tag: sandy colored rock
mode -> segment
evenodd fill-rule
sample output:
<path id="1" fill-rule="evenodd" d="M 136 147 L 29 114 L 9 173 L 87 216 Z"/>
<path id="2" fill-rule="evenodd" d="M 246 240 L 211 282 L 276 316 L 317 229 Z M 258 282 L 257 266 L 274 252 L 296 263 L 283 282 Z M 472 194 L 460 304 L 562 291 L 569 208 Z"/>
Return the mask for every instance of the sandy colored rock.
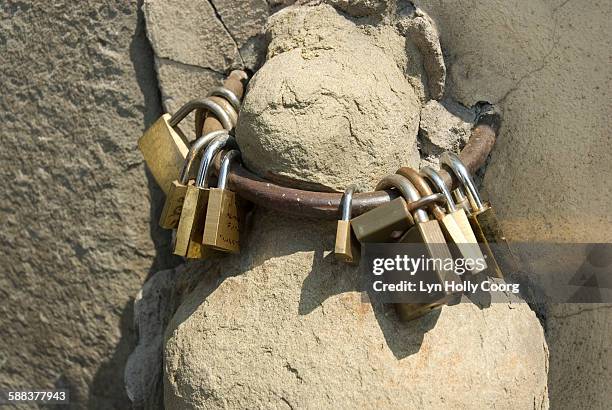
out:
<path id="1" fill-rule="evenodd" d="M 610 44 L 609 27 L 612 11 L 607 4 L 594 2 L 569 2 L 561 0 L 477 2 L 462 8 L 456 2 L 424 1 L 415 2 L 431 15 L 437 23 L 448 56 L 450 93 L 467 107 L 480 99 L 498 103 L 503 110 L 504 123 L 484 179 L 485 192 L 496 207 L 507 237 L 513 241 L 612 242 L 612 216 L 608 210 L 612 194 L 607 188 L 612 177 L 609 131 L 610 97 Z M 605 408 L 612 400 L 612 389 L 599 387 L 603 381 L 609 385 L 612 356 L 609 351 L 611 313 L 609 309 L 592 309 L 593 305 L 553 306 L 549 308 L 547 340 L 551 351 L 550 376 L 551 408 Z M 557 268 L 563 268 L 564 255 L 559 255 Z M 583 311 L 564 320 L 566 312 Z"/>
<path id="2" fill-rule="evenodd" d="M 206 272 L 204 279 L 178 310 L 166 332 L 165 365 L 165 401 L 167 409 L 242 408 L 492 408 L 547 408 L 547 349 L 542 328 L 532 311 L 523 303 L 496 303 L 482 310 L 470 302 L 448 307 L 411 323 L 399 323 L 393 311 L 362 301 L 359 291 L 361 280 L 358 270 L 339 263 L 328 252 L 333 247 L 334 223 L 320 224 L 258 210 L 252 232 L 246 243 L 250 253 L 223 261 Z"/>
<path id="3" fill-rule="evenodd" d="M 423 107 L 421 111 L 419 136 L 420 150 L 422 156 L 438 158 L 442 152 L 449 150 L 455 152 L 459 151 L 469 139 L 474 119 L 474 114 L 472 110 L 469 110 L 451 101 L 445 101 L 443 104 L 435 100 L 430 100 Z"/>
<path id="4" fill-rule="evenodd" d="M 392 172 L 403 164 L 418 164 L 416 141 L 420 103 L 412 88 L 391 57 L 382 52 L 355 24 L 329 6 L 322 5 L 314 7 L 290 7 L 276 14 L 270 22 L 269 32 L 271 36 L 267 62 L 255 75 L 251 81 L 242 107 L 236 134 L 246 165 L 261 175 L 277 181 L 289 181 L 302 187 L 342 189 L 352 182 L 372 188 L 381 177 Z M 397 41 L 405 41 L 398 36 Z"/>
<path id="5" fill-rule="evenodd" d="M 217 15 L 212 2 L 207 1 L 195 2 L 187 0 L 175 0 L 171 2 L 156 0 L 146 0 L 143 5 L 148 27 L 147 33 L 157 57 L 169 59 L 178 62 L 222 72 L 229 66 L 240 67 L 242 62 L 238 47 L 222 20 Z"/>

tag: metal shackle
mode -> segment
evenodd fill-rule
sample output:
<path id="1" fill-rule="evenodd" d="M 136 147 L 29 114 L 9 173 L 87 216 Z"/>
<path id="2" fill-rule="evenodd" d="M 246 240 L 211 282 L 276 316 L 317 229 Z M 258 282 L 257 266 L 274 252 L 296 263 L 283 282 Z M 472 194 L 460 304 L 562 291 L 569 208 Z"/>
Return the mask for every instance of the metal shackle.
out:
<path id="1" fill-rule="evenodd" d="M 440 174 L 436 170 L 428 166 L 426 166 L 421 169 L 421 174 L 431 182 L 438 192 L 444 195 L 446 199 L 446 205 L 448 212 L 456 212 L 457 208 L 450 191 L 444 182 L 444 181 Z"/>
<path id="2" fill-rule="evenodd" d="M 221 106 L 210 99 L 206 98 L 207 99 L 194 99 L 188 102 L 181 107 L 172 115 L 168 123 L 173 127 L 177 126 L 188 114 L 197 109 L 201 109 L 209 111 L 217 117 L 225 130 L 231 130 L 233 127 L 233 122 L 228 114 Z"/>
<path id="3" fill-rule="evenodd" d="M 186 185 L 188 182 L 191 168 L 195 159 L 202 149 L 203 149 L 215 138 L 223 135 L 227 135 L 227 130 L 220 130 L 218 131 L 214 131 L 203 136 L 197 139 L 190 148 L 184 162 L 183 167 L 179 175 L 179 181 L 182 185 Z"/>
<path id="4" fill-rule="evenodd" d="M 421 197 L 414 185 L 406 178 L 400 175 L 392 174 L 384 177 L 376 186 L 376 190 L 381 190 L 395 188 L 399 191 L 406 201 L 411 202 L 419 201 Z M 427 212 L 423 208 L 418 208 L 413 211 L 413 216 L 416 222 L 425 222 L 429 220 Z"/>
<path id="5" fill-rule="evenodd" d="M 483 204 L 477 189 L 466 166 L 463 163 L 456 154 L 446 151 L 440 157 L 440 163 L 448 167 L 452 172 L 460 181 L 467 191 L 467 194 L 474 212 L 480 211 L 484 209 Z"/>
<path id="6" fill-rule="evenodd" d="M 211 164 L 216 154 L 222 149 L 228 145 L 232 145 L 235 146 L 235 140 L 226 132 L 226 134 L 215 137 L 206 148 L 202 156 L 195 184 L 195 186 L 201 188 L 205 187 L 206 180 L 211 168 Z"/>
<path id="7" fill-rule="evenodd" d="M 217 188 L 221 189 L 225 189 L 227 185 L 228 178 L 230 165 L 233 160 L 241 157 L 240 150 L 233 149 L 223 154 L 219 171 L 218 179 Z"/>
<path id="8" fill-rule="evenodd" d="M 221 87 L 216 87 L 211 90 L 208 96 L 216 96 L 224 98 L 228 101 L 237 113 L 240 109 L 241 103 L 240 99 L 237 97 L 235 93 L 226 87 L 220 86 Z"/>
<path id="9" fill-rule="evenodd" d="M 352 203 L 353 195 L 357 190 L 357 185 L 349 185 L 346 189 L 341 199 L 340 205 L 341 209 L 341 220 L 346 221 L 350 221 L 352 214 Z"/>

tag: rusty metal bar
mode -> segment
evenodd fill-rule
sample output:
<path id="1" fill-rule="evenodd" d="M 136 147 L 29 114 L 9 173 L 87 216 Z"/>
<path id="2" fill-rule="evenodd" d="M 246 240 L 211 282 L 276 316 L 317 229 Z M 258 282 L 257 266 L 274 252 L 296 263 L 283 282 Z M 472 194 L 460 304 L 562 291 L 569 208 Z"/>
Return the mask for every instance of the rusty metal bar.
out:
<path id="1" fill-rule="evenodd" d="M 228 187 L 242 197 L 260 206 L 277 211 L 301 216 L 332 220 L 339 218 L 342 193 L 319 192 L 296 189 L 279 185 L 266 180 L 252 173 L 240 164 L 235 164 L 229 172 Z M 477 121 L 468 142 L 458 156 L 473 175 L 484 164 L 494 145 L 500 125 L 501 118 L 499 113 L 491 104 L 480 104 Z M 353 196 L 352 207 L 352 215 L 356 216 L 376 207 L 384 204 L 397 197 L 397 193 L 391 190 L 358 193 Z M 460 183 L 454 176 L 442 169 L 440 173 L 446 184 L 451 188 L 457 187 Z M 207 132 L 220 128 L 220 122 L 210 116 L 206 120 L 204 127 Z M 219 162 L 218 157 L 213 165 L 215 169 L 219 170 Z M 233 90 L 237 94 L 242 95 L 242 90 Z"/>

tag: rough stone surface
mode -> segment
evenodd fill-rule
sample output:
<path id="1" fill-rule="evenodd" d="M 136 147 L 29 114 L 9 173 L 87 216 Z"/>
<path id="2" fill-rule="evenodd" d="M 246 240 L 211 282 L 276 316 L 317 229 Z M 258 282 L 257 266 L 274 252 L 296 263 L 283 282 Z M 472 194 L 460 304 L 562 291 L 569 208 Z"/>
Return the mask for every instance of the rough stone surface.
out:
<path id="1" fill-rule="evenodd" d="M 424 0 L 415 2 L 433 17 L 438 26 L 447 57 L 449 72 L 448 88 L 454 98 L 468 106 L 481 99 L 500 104 L 504 114 L 504 124 L 484 179 L 485 192 L 496 207 L 507 237 L 515 241 L 535 240 L 569 242 L 612 242 L 612 215 L 608 210 L 612 195 L 607 182 L 612 176 L 609 129 L 610 71 L 608 67 L 612 48 L 609 25 L 612 13 L 608 4 L 601 2 L 570 2 L 561 0 L 472 2 L 464 7 L 457 1 Z M 611 313 L 609 309 L 594 309 L 589 305 L 551 305 L 549 311 L 547 339 L 551 353 L 549 382 L 552 408 L 605 408 L 612 400 L 612 389 L 599 387 L 603 381 L 609 385 L 612 359 L 609 349 Z M 564 320 L 565 314 L 576 310 L 584 311 Z M 558 263 L 566 258 L 559 254 Z"/>
<path id="2" fill-rule="evenodd" d="M 136 297 L 134 303 L 134 322 L 138 336 L 138 344 L 130 355 L 126 364 L 125 377 L 126 390 L 129 398 L 134 405 L 139 407 L 154 408 L 163 406 L 163 396 L 160 388 L 162 381 L 162 365 L 159 359 L 162 355 L 163 349 L 163 333 L 168 321 L 167 316 L 172 309 L 169 305 L 172 299 L 171 294 L 176 284 L 174 270 L 164 270 L 154 274 L 146 283 Z"/>
<path id="3" fill-rule="evenodd" d="M 495 303 L 484 310 L 469 302 L 444 308 L 412 323 L 399 323 L 392 310 L 361 301 L 359 270 L 337 262 L 329 252 L 333 247 L 334 223 L 323 224 L 258 210 L 247 243 L 248 253 L 227 259 L 207 270 L 202 281 L 179 308 L 166 332 L 165 365 L 165 404 L 168 409 L 244 408 L 501 408 L 548 408 L 546 381 L 548 353 L 542 329 L 534 314 L 525 303 Z M 191 271 L 196 275 L 202 267 L 194 266 Z"/>
<path id="4" fill-rule="evenodd" d="M 474 119 L 474 113 L 458 104 L 448 101 L 441 103 L 435 100 L 431 100 L 423 106 L 420 114 L 419 135 L 419 140 L 421 156 L 433 159 L 438 158 L 441 153 L 449 150 L 455 152 L 459 151 L 469 139 Z"/>
<path id="5" fill-rule="evenodd" d="M 0 198 L 0 355 L 0 388 L 70 388 L 71 409 L 124 409 L 130 405 L 122 383 L 123 367 L 135 341 L 132 323 L 132 299 L 150 271 L 172 265 L 165 237 L 154 225 L 162 197 L 156 187 L 149 186 L 142 158 L 135 143 L 149 122 L 159 115 L 159 101 L 151 52 L 136 3 L 121 1 L 89 2 L 5 1 L 0 4 L 0 56 L 2 147 L 0 151 L 0 178 L 5 181 Z"/>
<path id="6" fill-rule="evenodd" d="M 267 61 L 250 82 L 242 108 L 236 132 L 236 138 L 242 150 L 245 164 L 261 175 L 280 182 L 289 180 L 296 186 L 341 190 L 352 182 L 371 189 L 383 175 L 392 172 L 403 164 L 418 164 L 418 153 L 416 143 L 420 106 L 420 101 L 402 72 L 392 59 L 379 48 L 351 21 L 327 5 L 307 7 L 290 7 L 274 15 L 269 24 L 268 31 L 271 38 Z M 394 39 L 402 44 L 406 41 L 398 35 Z"/>

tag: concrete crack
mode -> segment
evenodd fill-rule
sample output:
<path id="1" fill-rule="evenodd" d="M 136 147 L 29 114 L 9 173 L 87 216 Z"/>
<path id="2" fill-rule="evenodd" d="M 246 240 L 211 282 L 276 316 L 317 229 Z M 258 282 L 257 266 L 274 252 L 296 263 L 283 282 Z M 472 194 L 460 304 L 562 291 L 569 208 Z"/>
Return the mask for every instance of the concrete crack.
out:
<path id="1" fill-rule="evenodd" d="M 603 306 L 598 306 L 591 308 L 583 309 L 579 311 L 571 313 L 564 315 L 552 315 L 551 317 L 555 318 L 556 319 L 564 319 L 575 316 L 579 315 L 585 312 L 589 312 L 608 309 L 612 309 L 612 305 L 605 305 Z"/>
<path id="2" fill-rule="evenodd" d="M 555 20 L 552 32 L 552 44 L 550 48 L 546 54 L 542 58 L 542 60 L 539 66 L 520 77 L 517 81 L 497 102 L 497 104 L 502 105 L 509 96 L 521 88 L 523 82 L 535 74 L 543 70 L 548 66 L 549 62 L 548 60 L 558 45 L 559 41 L 558 34 L 557 36 L 558 22 L 555 17 Z M 569 2 L 567 1 L 553 10 L 552 13 L 554 15 L 558 8 Z"/>
<path id="3" fill-rule="evenodd" d="M 213 0 L 208 0 L 208 1 L 212 8 L 215 14 L 215 16 L 220 23 L 223 27 L 231 39 L 235 46 L 240 60 L 241 68 L 245 67 L 245 64 L 241 54 L 240 48 L 235 38 L 232 33 L 227 26 L 224 21 L 215 4 Z"/>

